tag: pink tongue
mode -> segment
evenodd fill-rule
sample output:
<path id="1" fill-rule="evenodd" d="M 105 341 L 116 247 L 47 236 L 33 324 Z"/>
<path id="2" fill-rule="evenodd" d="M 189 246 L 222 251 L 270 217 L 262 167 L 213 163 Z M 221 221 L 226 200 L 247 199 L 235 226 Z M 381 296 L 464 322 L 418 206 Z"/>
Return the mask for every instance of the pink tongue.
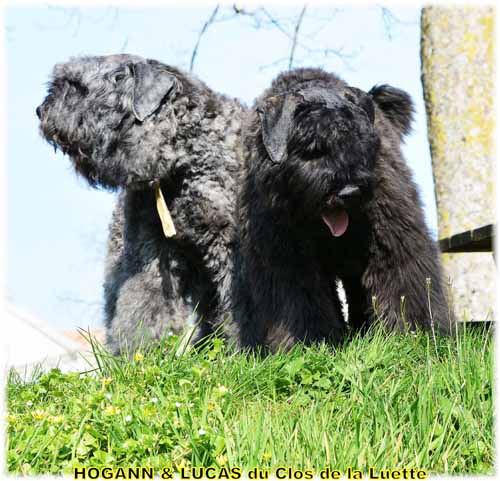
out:
<path id="1" fill-rule="evenodd" d="M 330 230 L 331 234 L 335 237 L 342 236 L 346 231 L 348 226 L 349 220 L 347 212 L 341 208 L 337 208 L 332 211 L 328 213 L 322 215 L 323 220 L 327 225 Z"/>

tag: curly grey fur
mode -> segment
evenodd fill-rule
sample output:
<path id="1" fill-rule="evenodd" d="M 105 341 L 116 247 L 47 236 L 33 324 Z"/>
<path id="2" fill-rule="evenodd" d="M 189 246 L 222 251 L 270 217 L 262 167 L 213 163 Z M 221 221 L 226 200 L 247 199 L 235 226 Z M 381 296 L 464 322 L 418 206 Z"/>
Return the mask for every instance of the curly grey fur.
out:
<path id="1" fill-rule="evenodd" d="M 337 277 L 342 280 L 349 308 L 349 325 L 355 329 L 364 329 L 380 317 L 390 329 L 423 327 L 448 332 L 452 326 L 441 277 L 439 252 L 426 227 L 417 189 L 401 152 L 401 141 L 410 128 L 413 110 L 411 99 L 405 92 L 386 85 L 373 88 L 368 94 L 349 86 L 337 77 L 318 69 L 298 69 L 281 74 L 255 103 L 243 134 L 245 163 L 241 192 L 238 199 L 237 218 L 239 244 L 235 264 L 235 277 L 233 286 L 234 318 L 238 324 L 240 341 L 243 346 L 262 346 L 271 350 L 290 346 L 299 341 L 311 342 L 325 340 L 338 343 L 346 331 L 335 286 Z"/>
<path id="2" fill-rule="evenodd" d="M 166 331 L 180 332 L 195 308 L 202 323 L 198 336 L 204 336 L 221 322 L 227 310 L 227 298 L 230 282 L 231 261 L 230 256 L 234 227 L 234 210 L 237 173 L 240 169 L 236 148 L 244 108 L 239 102 L 215 93 L 200 81 L 173 67 L 132 55 L 114 55 L 101 57 L 79 57 L 55 66 L 47 97 L 37 110 L 41 123 L 41 132 L 50 143 L 69 155 L 75 168 L 91 185 L 120 190 L 110 229 L 105 276 L 105 318 L 109 345 L 114 352 L 134 345 L 143 337 L 137 333 L 139 324 L 143 324 L 147 335 L 157 339 Z M 165 239 L 156 209 L 154 189 L 159 182 L 177 230 L 176 237 Z"/>

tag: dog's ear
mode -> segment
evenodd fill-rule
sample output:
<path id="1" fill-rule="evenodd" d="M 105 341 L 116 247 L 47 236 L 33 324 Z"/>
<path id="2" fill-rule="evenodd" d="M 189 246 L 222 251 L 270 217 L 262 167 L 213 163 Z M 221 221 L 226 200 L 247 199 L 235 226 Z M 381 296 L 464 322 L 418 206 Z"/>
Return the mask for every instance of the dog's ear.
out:
<path id="1" fill-rule="evenodd" d="M 374 86 L 369 92 L 369 94 L 388 119 L 398 131 L 402 137 L 410 132 L 415 110 L 410 95 L 402 90 L 393 87 L 389 85 Z"/>
<path id="2" fill-rule="evenodd" d="M 132 69 L 135 82 L 132 103 L 133 112 L 136 118 L 141 122 L 158 109 L 161 104 L 163 99 L 168 95 L 172 95 L 178 88 L 178 81 L 174 75 L 158 65 L 145 62 L 141 62 L 133 64 Z"/>
<path id="3" fill-rule="evenodd" d="M 271 97 L 266 100 L 263 105 L 257 108 L 261 123 L 262 139 L 269 156 L 273 162 L 277 163 L 281 162 L 286 158 L 287 152 L 287 144 L 292 125 L 294 113 L 298 103 L 297 95 L 291 94 L 284 97 L 280 96 Z"/>

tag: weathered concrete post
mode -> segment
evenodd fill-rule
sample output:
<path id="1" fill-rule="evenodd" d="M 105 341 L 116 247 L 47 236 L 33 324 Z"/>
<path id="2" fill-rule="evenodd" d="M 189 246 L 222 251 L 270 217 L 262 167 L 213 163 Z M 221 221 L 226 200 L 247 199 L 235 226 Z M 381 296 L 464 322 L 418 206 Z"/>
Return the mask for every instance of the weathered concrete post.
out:
<path id="1" fill-rule="evenodd" d="M 438 214 L 439 239 L 494 222 L 494 39 L 494 9 L 490 7 L 423 7 L 421 19 L 421 45 L 422 77 L 427 113 L 428 131 L 431 148 Z M 458 254 L 443 254 L 445 273 L 451 280 L 452 294 L 457 320 L 478 320 L 491 319 L 494 302 L 495 263 L 491 253 L 462 253 Z"/>

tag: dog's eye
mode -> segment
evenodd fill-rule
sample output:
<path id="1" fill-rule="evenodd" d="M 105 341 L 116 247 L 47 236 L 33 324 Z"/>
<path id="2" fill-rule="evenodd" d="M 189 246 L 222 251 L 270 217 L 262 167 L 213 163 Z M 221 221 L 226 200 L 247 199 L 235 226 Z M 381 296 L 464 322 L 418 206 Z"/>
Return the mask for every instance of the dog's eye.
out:
<path id="1" fill-rule="evenodd" d="M 126 68 L 119 68 L 121 69 L 115 71 L 110 74 L 110 80 L 114 83 L 118 83 L 124 80 L 128 75 L 128 69 Z"/>

